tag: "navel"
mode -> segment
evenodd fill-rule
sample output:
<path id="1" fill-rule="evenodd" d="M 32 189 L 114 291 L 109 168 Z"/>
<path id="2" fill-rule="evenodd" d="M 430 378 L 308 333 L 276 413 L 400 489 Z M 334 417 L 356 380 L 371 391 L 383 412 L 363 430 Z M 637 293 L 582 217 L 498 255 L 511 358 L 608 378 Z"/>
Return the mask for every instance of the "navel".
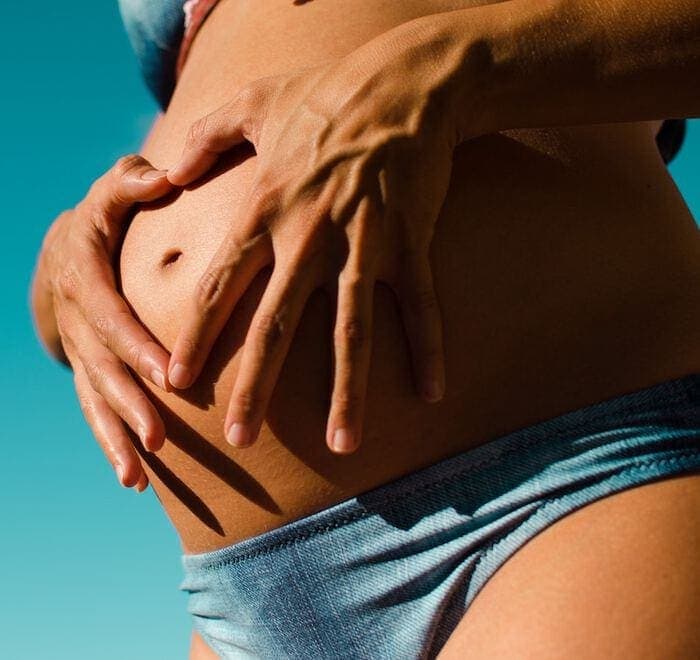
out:
<path id="1" fill-rule="evenodd" d="M 159 264 L 161 268 L 167 268 L 173 265 L 182 255 L 182 251 L 178 249 L 171 249 L 166 252 L 161 259 Z"/>

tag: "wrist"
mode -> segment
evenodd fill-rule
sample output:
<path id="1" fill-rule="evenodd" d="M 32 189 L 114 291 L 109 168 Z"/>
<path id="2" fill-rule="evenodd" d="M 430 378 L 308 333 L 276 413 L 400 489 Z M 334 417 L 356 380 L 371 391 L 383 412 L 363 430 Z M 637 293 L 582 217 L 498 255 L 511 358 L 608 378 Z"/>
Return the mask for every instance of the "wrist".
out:
<path id="1" fill-rule="evenodd" d="M 382 62 L 380 74 L 382 78 L 392 80 L 394 87 L 401 87 L 390 91 L 393 96 L 404 94 L 413 99 L 412 104 L 420 109 L 419 115 L 428 114 L 448 132 L 455 145 L 467 138 L 462 135 L 469 131 L 471 137 L 484 131 L 481 127 L 486 125 L 489 63 L 481 61 L 485 53 L 483 38 L 465 15 L 465 9 L 422 16 L 400 24 L 360 48 L 368 50 L 369 61 Z M 363 75 L 368 67 L 362 67 Z"/>
<path id="2" fill-rule="evenodd" d="M 458 142 L 501 130 L 538 125 L 541 103 L 547 95 L 552 73 L 546 60 L 540 61 L 532 48 L 532 41 L 552 32 L 552 25 L 569 20 L 565 14 L 565 4 L 560 0 L 543 0 L 538 2 L 506 2 L 441 13 L 419 19 L 432 23 L 432 29 L 436 34 L 433 39 L 449 44 L 449 53 L 445 59 L 448 71 L 446 78 L 446 92 L 450 97 L 451 118 L 454 123 Z"/>
<path id="3" fill-rule="evenodd" d="M 455 55 L 449 59 L 458 63 L 453 72 L 451 95 L 455 107 L 454 118 L 458 133 L 462 140 L 481 134 L 511 129 L 643 121 L 672 117 L 697 116 L 699 106 L 696 81 L 700 52 L 697 36 L 700 32 L 700 11 L 687 12 L 661 11 L 659 3 L 636 3 L 631 0 L 617 0 L 612 3 L 599 3 L 580 0 L 511 0 L 427 17 L 453 46 Z"/>
<path id="4" fill-rule="evenodd" d="M 455 145 L 467 140 L 497 130 L 492 100 L 496 92 L 495 70 L 493 58 L 494 43 L 497 37 L 497 31 L 491 29 L 490 16 L 477 8 L 439 13 L 422 17 L 412 21 L 416 26 L 416 32 L 421 40 L 433 48 L 433 66 L 437 68 L 439 82 L 433 95 L 438 101 L 445 121 L 449 122 Z"/>

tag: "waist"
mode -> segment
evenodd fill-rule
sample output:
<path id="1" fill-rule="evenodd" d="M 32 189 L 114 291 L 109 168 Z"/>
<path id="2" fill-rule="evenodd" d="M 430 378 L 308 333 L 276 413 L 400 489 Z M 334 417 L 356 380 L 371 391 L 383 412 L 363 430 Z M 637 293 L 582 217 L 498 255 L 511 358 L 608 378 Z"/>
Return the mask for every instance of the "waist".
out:
<path id="1" fill-rule="evenodd" d="M 451 185 L 436 230 L 431 253 L 435 283 L 443 315 L 448 369 L 446 398 L 439 404 L 422 403 L 413 392 L 408 351 L 396 305 L 389 289 L 378 283 L 375 296 L 373 351 L 363 443 L 356 456 L 332 456 L 323 441 L 331 377 L 332 302 L 319 289 L 309 301 L 283 369 L 258 444 L 240 451 L 226 445 L 222 421 L 237 369 L 237 355 L 268 275 L 262 272 L 234 312 L 197 384 L 184 393 L 151 393 L 166 421 L 168 441 L 151 466 L 152 482 L 189 552 L 222 547 L 325 507 L 515 429 L 609 397 L 700 370 L 700 249 L 697 229 L 660 160 L 648 125 L 637 124 L 509 132 L 484 137 L 459 146 L 455 153 Z M 125 237 L 120 264 L 121 286 L 136 312 L 167 349 L 172 347 L 182 310 L 253 179 L 256 157 L 241 150 L 219 175 L 168 204 L 138 213 Z M 228 99 L 246 79 L 312 64 L 311 58 L 338 56 L 336 39 L 295 50 L 292 63 L 271 49 L 284 53 L 303 36 L 318 38 L 319 26 L 312 21 L 270 34 L 261 43 L 225 30 L 228 14 L 248 5 L 223 2 L 202 29 L 165 118 L 146 144 L 145 156 L 166 167 L 179 152 L 189 122 Z M 358 44 L 372 37 L 378 23 L 371 20 L 364 35 L 348 29 Z M 175 262 L 163 257 L 173 252 L 181 254 Z M 396 20 L 396 9 L 380 20 Z"/>

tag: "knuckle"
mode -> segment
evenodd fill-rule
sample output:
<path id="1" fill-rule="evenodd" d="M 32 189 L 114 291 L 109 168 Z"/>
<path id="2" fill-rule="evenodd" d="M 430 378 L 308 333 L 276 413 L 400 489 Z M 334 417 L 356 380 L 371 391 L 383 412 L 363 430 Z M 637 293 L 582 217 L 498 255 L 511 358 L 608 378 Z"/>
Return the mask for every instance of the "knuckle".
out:
<path id="1" fill-rule="evenodd" d="M 126 362 L 134 368 L 138 374 L 144 372 L 144 349 L 139 343 L 129 343 L 125 348 L 125 356 Z"/>
<path id="2" fill-rule="evenodd" d="M 92 361 L 88 361 L 84 366 L 89 381 L 94 390 L 98 392 L 104 392 L 106 389 L 106 385 L 109 378 L 109 374 L 114 368 L 118 368 L 118 363 L 114 360 L 106 357 Z"/>
<path id="3" fill-rule="evenodd" d="M 115 322 L 110 316 L 104 315 L 99 315 L 94 318 L 93 323 L 93 327 L 98 337 L 103 344 L 109 345 L 114 333 Z"/>
<path id="4" fill-rule="evenodd" d="M 256 112 L 260 99 L 259 91 L 255 90 L 245 91 L 241 98 L 236 99 L 237 112 L 240 119 L 240 124 L 248 140 L 258 147 L 261 135 L 261 122 L 257 119 Z"/>
<path id="5" fill-rule="evenodd" d="M 91 226 L 104 233 L 107 229 L 109 225 L 109 220 L 107 210 L 104 205 L 104 202 L 99 203 L 89 197 L 81 203 L 81 218 L 87 223 L 87 227 Z"/>
<path id="6" fill-rule="evenodd" d="M 236 107 L 243 110 L 248 109 L 254 106 L 259 97 L 259 91 L 257 87 L 254 83 L 248 83 L 241 87 L 235 95 L 233 103 Z"/>
<path id="7" fill-rule="evenodd" d="M 234 393 L 232 399 L 234 406 L 239 415 L 242 415 L 244 419 L 251 419 L 263 403 L 262 398 L 256 393 L 252 391 L 241 391 Z"/>
<path id="8" fill-rule="evenodd" d="M 354 316 L 342 320 L 335 329 L 335 338 L 336 342 L 344 344 L 354 350 L 364 347 L 367 343 L 368 337 L 366 326 L 359 317 Z"/>
<path id="9" fill-rule="evenodd" d="M 364 275 L 362 267 L 358 264 L 347 263 L 338 275 L 338 281 L 340 285 L 347 288 L 352 292 L 356 291 L 358 287 L 367 281 L 367 277 Z M 350 250 L 354 247 L 347 238 L 347 243 L 348 257 Z"/>
<path id="10" fill-rule="evenodd" d="M 108 316 L 106 315 L 100 318 L 101 324 L 101 331 L 96 332 L 98 335 L 107 346 L 116 353 L 121 345 L 124 355 L 125 361 L 130 365 L 135 368 L 137 372 L 141 372 L 142 362 L 145 357 L 145 345 L 142 340 L 137 340 L 128 334 L 118 335 L 118 333 L 127 332 L 129 323 L 133 318 L 131 312 L 126 309 L 120 309 L 113 312 Z"/>
<path id="11" fill-rule="evenodd" d="M 360 297 L 363 291 L 370 286 L 370 280 L 361 270 L 357 269 L 350 270 L 346 267 L 340 274 L 338 277 L 338 282 L 347 292 L 350 299 L 354 300 Z"/>
<path id="12" fill-rule="evenodd" d="M 73 263 L 69 263 L 63 270 L 58 277 L 57 288 L 60 295 L 67 299 L 73 299 L 76 297 L 80 284 L 80 273 L 78 268 Z"/>
<path id="13" fill-rule="evenodd" d="M 272 349 L 279 346 L 287 331 L 286 324 L 281 314 L 277 313 L 266 313 L 260 315 L 255 324 L 254 329 L 257 340 L 261 342 L 264 349 Z"/>
<path id="14" fill-rule="evenodd" d="M 333 405 L 336 412 L 342 414 L 348 411 L 359 411 L 363 404 L 363 397 L 356 392 L 348 390 L 341 390 L 334 394 L 333 399 Z"/>
<path id="15" fill-rule="evenodd" d="M 178 339 L 179 355 L 181 356 L 180 361 L 184 360 L 187 363 L 193 360 L 197 353 L 199 345 L 192 337 L 182 337 Z"/>
<path id="16" fill-rule="evenodd" d="M 255 220 L 262 220 L 272 215 L 277 206 L 277 199 L 274 194 L 270 185 L 263 179 L 259 179 L 252 186 L 249 193 L 248 202 L 248 212 L 250 217 Z"/>
<path id="17" fill-rule="evenodd" d="M 209 311 L 213 308 L 221 301 L 225 288 L 225 273 L 220 269 L 210 269 L 205 272 L 196 284 L 195 297 L 196 304 L 198 309 L 203 312 Z"/>
<path id="18" fill-rule="evenodd" d="M 142 157 L 136 154 L 129 154 L 119 158 L 114 165 L 112 169 L 113 176 L 117 179 L 125 178 L 133 169 L 139 166 L 144 162 Z"/>
<path id="19" fill-rule="evenodd" d="M 208 142 L 208 127 L 209 121 L 208 116 L 205 115 L 194 122 L 189 126 L 186 137 L 186 143 L 188 147 L 192 147 L 205 148 Z"/>

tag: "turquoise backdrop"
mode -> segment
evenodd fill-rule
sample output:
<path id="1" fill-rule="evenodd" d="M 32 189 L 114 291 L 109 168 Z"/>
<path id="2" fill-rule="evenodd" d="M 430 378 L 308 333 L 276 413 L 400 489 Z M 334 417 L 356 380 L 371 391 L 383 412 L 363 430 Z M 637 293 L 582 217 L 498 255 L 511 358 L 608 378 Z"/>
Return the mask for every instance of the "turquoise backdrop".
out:
<path id="1" fill-rule="evenodd" d="M 4 212 L 4 248 L 0 264 L 0 286 L 6 312 L 0 322 L 0 399 L 3 411 L 0 510 L 0 659 L 143 660 L 186 658 L 189 634 L 185 595 L 177 590 L 181 578 L 178 539 L 150 489 L 141 495 L 121 488 L 84 422 L 74 394 L 71 372 L 49 359 L 35 339 L 28 304 L 28 289 L 37 251 L 46 228 L 60 211 L 77 203 L 96 176 L 109 167 L 118 156 L 138 149 L 156 109 L 140 78 L 119 18 L 116 0 L 76 0 L 68 1 L 3 2 L 3 37 L 0 41 L 2 154 L 0 182 Z M 700 122 L 693 121 L 684 147 L 671 170 L 695 216 L 700 218 Z"/>

